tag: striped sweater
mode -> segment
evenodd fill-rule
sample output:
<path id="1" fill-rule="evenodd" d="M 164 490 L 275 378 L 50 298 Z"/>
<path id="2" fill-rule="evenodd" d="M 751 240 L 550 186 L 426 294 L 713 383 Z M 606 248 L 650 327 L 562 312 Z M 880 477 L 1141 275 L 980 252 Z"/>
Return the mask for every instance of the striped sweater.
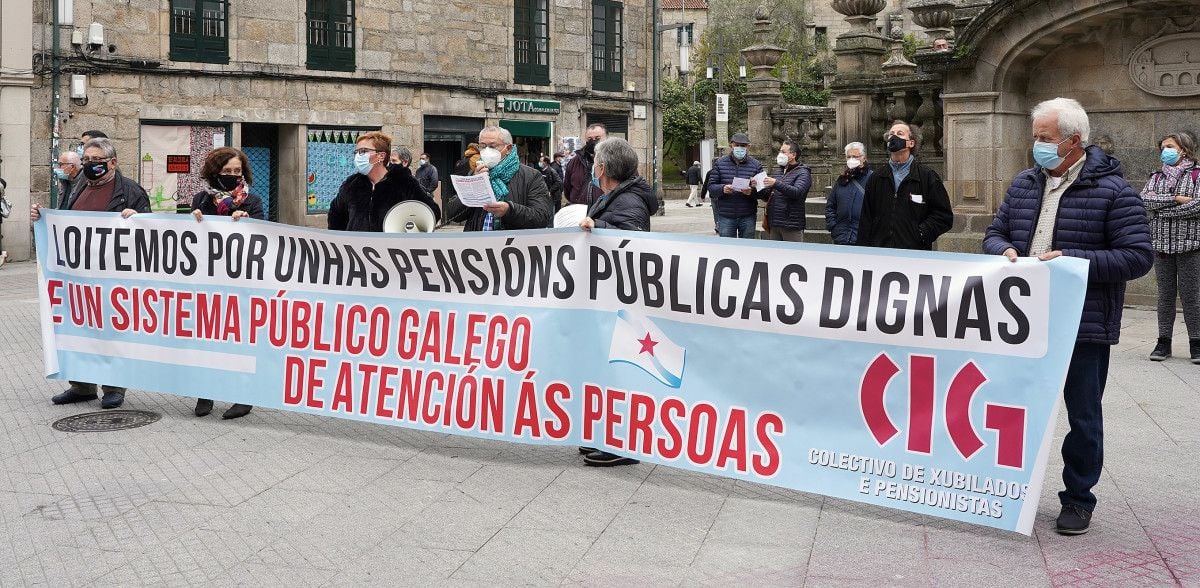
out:
<path id="1" fill-rule="evenodd" d="M 1176 254 L 1200 250 L 1200 178 L 1200 168 L 1194 162 L 1189 168 L 1185 169 L 1178 182 L 1174 182 L 1161 171 L 1155 172 L 1147 182 L 1141 194 L 1151 220 L 1152 245 L 1155 251 L 1168 254 Z M 1178 204 L 1174 198 L 1178 195 L 1186 196 L 1194 199 L 1184 204 Z"/>

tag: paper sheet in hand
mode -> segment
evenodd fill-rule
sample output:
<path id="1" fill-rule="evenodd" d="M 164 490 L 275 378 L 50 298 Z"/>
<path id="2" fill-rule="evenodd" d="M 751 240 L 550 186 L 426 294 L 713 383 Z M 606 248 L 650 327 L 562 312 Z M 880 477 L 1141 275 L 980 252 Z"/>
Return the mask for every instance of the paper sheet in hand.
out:
<path id="1" fill-rule="evenodd" d="M 756 190 L 760 191 L 765 189 L 764 180 L 766 179 L 767 175 L 765 171 L 763 171 L 751 178 L 755 182 Z"/>
<path id="2" fill-rule="evenodd" d="M 559 228 L 578 227 L 580 222 L 587 216 L 587 206 L 582 204 L 572 204 L 562 208 L 555 214 L 553 222 L 553 228 Z"/>
<path id="3" fill-rule="evenodd" d="M 469 207 L 481 207 L 486 204 L 496 203 L 497 201 L 487 173 L 465 176 L 451 175 L 451 181 L 462 204 Z"/>
<path id="4" fill-rule="evenodd" d="M 739 178 L 735 177 L 732 182 L 732 188 L 736 191 L 740 191 L 750 186 L 750 179 L 744 178 Z"/>

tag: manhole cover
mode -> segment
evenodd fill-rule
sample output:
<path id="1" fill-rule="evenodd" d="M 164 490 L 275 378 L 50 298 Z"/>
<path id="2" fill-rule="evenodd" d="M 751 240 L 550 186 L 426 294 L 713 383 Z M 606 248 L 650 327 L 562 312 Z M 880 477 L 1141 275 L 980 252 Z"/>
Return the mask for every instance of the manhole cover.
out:
<path id="1" fill-rule="evenodd" d="M 134 410 L 105 410 L 107 411 L 84 413 L 63 418 L 53 423 L 52 427 L 57 430 L 67 432 L 98 432 L 131 429 L 154 423 L 160 419 L 161 415 L 150 411 Z"/>

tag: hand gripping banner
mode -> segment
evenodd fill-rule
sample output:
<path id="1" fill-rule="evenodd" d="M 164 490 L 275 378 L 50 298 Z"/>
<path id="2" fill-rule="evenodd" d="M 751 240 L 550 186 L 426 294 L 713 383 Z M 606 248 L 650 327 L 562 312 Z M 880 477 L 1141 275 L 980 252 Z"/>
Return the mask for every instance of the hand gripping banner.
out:
<path id="1" fill-rule="evenodd" d="M 247 220 L 151 215 L 133 216 L 47 211 L 36 225 L 46 376 L 476 437 L 531 443 L 593 446 L 652 462 L 1030 534 L 1086 286 L 1087 262 L 1077 259 L 1007 261 L 1003 257 L 884 250 L 612 231 L 551 230 L 492 233 L 397 235 L 330 232 Z"/>

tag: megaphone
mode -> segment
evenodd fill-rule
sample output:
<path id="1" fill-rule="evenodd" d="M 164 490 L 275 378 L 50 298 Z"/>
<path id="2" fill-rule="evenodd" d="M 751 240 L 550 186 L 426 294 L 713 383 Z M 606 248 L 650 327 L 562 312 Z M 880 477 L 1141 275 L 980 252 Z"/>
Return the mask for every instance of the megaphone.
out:
<path id="1" fill-rule="evenodd" d="M 399 202 L 389 210 L 383 221 L 383 232 L 388 233 L 428 233 L 434 231 L 437 219 L 430 207 L 422 202 L 414 200 Z"/>

